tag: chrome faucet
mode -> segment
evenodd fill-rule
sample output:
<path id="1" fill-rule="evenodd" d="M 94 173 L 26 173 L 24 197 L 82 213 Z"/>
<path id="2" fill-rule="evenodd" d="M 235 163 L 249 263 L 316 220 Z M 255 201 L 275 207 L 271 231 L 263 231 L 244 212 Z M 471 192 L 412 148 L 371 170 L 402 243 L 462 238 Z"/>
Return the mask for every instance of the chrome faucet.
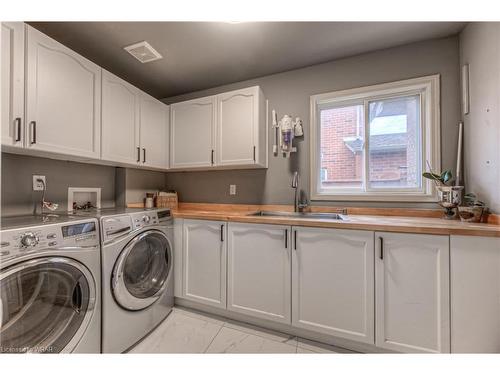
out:
<path id="1" fill-rule="evenodd" d="M 303 210 L 303 209 L 307 207 L 307 203 L 301 202 L 303 203 L 299 203 L 299 197 L 300 193 L 299 184 L 299 176 L 298 171 L 295 171 L 293 175 L 291 187 L 295 189 L 294 198 L 294 212 L 298 212 Z"/>

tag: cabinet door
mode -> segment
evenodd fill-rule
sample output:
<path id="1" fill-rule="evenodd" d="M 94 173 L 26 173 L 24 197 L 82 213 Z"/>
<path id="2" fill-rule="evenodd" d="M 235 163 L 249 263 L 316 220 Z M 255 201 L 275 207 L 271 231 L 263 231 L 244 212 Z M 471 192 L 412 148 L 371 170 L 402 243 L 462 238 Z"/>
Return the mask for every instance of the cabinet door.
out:
<path id="1" fill-rule="evenodd" d="M 214 156 L 214 141 L 216 110 L 216 97 L 212 96 L 171 105 L 171 131 L 170 154 L 170 164 L 171 168 L 211 167 L 215 163 Z"/>
<path id="2" fill-rule="evenodd" d="M 99 158 L 100 150 L 101 88 L 101 68 L 78 54 L 33 28 L 28 26 L 27 33 L 26 120 L 28 124 L 27 129 L 27 146 L 32 149 L 62 154 L 93 158 Z"/>
<path id="3" fill-rule="evenodd" d="M 143 93 L 141 94 L 140 115 L 140 132 L 141 154 L 141 163 L 146 166 L 167 169 L 168 165 L 169 133 L 169 107 L 165 104 L 150 96 Z"/>
<path id="4" fill-rule="evenodd" d="M 217 141 L 216 143 L 217 165 L 223 166 L 230 165 L 252 165 L 256 163 L 258 137 L 259 111 L 259 87 L 252 87 L 250 88 L 233 91 L 218 95 Z"/>
<path id="5" fill-rule="evenodd" d="M 19 147 L 23 147 L 24 143 L 24 24 L 20 22 L 1 22 L 1 84 L 2 88 L 1 95 L 1 141 L 2 145 Z"/>
<path id="6" fill-rule="evenodd" d="M 290 226 L 235 223 L 229 223 L 228 232 L 228 310 L 283 323 L 290 324 L 291 320 L 290 279 L 291 274 L 290 241 Z"/>
<path id="7" fill-rule="evenodd" d="M 450 353 L 449 272 L 449 236 L 385 233 L 377 232 L 375 236 L 376 250 L 376 346 L 397 351 L 408 352 Z"/>
<path id="8" fill-rule="evenodd" d="M 451 312 L 452 316 L 451 337 L 451 353 L 500 353 L 500 238 L 492 238 L 469 236 L 451 236 L 450 240 L 451 276 Z"/>
<path id="9" fill-rule="evenodd" d="M 187 299 L 206 304 L 223 308 L 226 308 L 226 243 L 225 238 L 226 223 L 221 221 L 191 220 L 184 220 L 183 229 L 183 297 Z"/>
<path id="10" fill-rule="evenodd" d="M 316 228 L 293 227 L 294 247 L 292 254 L 292 322 L 294 326 L 366 343 L 374 344 L 374 233 L 367 231 L 343 230 Z"/>
<path id="11" fill-rule="evenodd" d="M 137 164 L 139 160 L 139 91 L 133 86 L 121 79 L 106 71 L 102 71 L 102 132 L 101 147 L 102 153 L 101 158 L 105 160 L 133 164 Z"/>

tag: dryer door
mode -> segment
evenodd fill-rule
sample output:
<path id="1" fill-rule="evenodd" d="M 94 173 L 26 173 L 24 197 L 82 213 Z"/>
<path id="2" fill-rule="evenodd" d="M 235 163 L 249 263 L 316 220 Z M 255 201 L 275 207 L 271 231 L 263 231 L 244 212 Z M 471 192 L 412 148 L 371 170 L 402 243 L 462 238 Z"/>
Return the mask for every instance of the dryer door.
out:
<path id="1" fill-rule="evenodd" d="M 172 263 L 172 251 L 170 242 L 163 232 L 156 230 L 150 230 L 140 234 L 130 241 L 122 251 L 115 264 L 112 277 L 112 288 L 115 299 L 119 305 L 128 310 L 140 310 L 145 308 L 156 302 L 165 290 L 167 286 L 167 280 L 171 271 Z"/>
<path id="2" fill-rule="evenodd" d="M 22 262 L 2 270 L 0 278 L 0 325 L 0 352 L 7 353 L 21 353 L 25 352 L 48 353 L 71 352 L 81 339 L 85 332 L 92 316 L 96 298 L 96 290 L 93 277 L 86 267 L 75 261 L 67 258 L 47 257 Z"/>

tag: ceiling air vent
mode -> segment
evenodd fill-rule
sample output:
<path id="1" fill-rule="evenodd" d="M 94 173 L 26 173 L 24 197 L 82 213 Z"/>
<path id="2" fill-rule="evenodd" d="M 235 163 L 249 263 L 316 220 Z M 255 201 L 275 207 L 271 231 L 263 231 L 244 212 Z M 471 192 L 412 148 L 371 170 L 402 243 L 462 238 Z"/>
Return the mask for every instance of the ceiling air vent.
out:
<path id="1" fill-rule="evenodd" d="M 147 41 L 143 41 L 138 43 L 124 47 L 124 49 L 137 59 L 142 63 L 145 63 L 157 60 L 162 59 L 162 55 L 157 52 Z"/>

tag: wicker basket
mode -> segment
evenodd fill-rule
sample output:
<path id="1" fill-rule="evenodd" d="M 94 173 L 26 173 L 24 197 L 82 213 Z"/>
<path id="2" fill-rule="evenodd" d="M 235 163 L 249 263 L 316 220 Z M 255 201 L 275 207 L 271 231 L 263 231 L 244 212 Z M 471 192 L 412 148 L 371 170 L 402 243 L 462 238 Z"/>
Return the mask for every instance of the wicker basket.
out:
<path id="1" fill-rule="evenodd" d="M 178 207 L 178 196 L 176 192 L 160 192 L 156 198 L 156 206 L 159 208 L 164 208 L 177 209 Z"/>

